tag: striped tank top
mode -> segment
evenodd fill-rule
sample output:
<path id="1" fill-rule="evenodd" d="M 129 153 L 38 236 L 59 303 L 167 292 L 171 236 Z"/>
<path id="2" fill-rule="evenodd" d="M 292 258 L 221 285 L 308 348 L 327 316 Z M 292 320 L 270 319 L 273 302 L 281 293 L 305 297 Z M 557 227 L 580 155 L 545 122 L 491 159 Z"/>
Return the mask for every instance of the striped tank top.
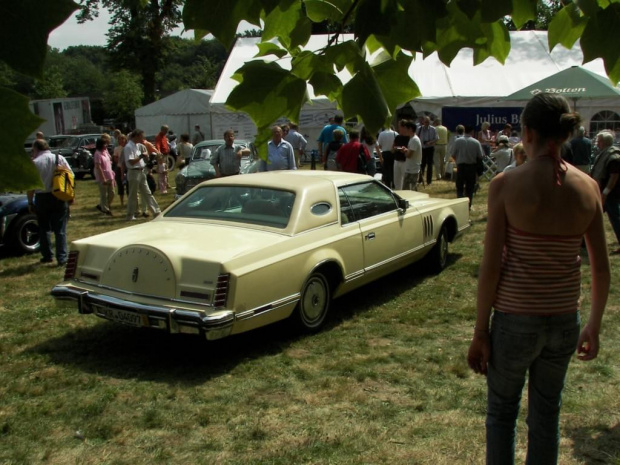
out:
<path id="1" fill-rule="evenodd" d="M 580 268 L 581 260 L 579 254 L 582 236 L 563 236 L 539 235 L 525 232 L 507 225 L 506 240 L 502 258 L 502 267 L 494 305 L 495 310 L 510 313 L 519 313 L 533 315 L 542 315 L 577 312 L 578 308 L 581 278 Z"/>

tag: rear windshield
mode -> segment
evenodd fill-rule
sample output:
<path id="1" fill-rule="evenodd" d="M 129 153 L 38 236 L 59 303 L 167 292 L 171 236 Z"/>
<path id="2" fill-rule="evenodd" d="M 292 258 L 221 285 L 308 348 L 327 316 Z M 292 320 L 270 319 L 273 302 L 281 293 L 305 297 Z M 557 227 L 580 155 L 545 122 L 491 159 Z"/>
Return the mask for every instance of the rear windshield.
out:
<path id="1" fill-rule="evenodd" d="M 210 186 L 206 185 L 196 190 L 183 198 L 166 213 L 165 217 L 209 219 L 254 224 L 285 229 L 288 224 L 295 199 L 295 194 L 288 191 L 255 187 L 239 186 Z"/>

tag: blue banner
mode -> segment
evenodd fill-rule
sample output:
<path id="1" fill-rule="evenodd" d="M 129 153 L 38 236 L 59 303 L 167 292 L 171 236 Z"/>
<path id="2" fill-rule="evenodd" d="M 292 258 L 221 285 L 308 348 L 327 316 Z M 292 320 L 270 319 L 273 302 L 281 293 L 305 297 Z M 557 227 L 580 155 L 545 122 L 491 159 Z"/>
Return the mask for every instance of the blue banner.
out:
<path id="1" fill-rule="evenodd" d="M 520 131 L 520 116 L 523 108 L 519 107 L 443 107 L 442 112 L 442 122 L 450 131 L 454 131 L 457 125 L 471 125 L 480 130 L 482 123 L 488 121 L 491 125 L 492 130 L 502 130 L 506 124 L 510 124 L 514 130 Z"/>

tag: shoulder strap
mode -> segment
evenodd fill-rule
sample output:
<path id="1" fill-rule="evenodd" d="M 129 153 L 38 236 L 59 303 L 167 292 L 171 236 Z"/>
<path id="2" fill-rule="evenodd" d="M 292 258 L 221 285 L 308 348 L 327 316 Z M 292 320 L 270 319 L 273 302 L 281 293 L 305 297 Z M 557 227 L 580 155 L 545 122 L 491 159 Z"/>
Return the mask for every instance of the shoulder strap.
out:
<path id="1" fill-rule="evenodd" d="M 57 152 L 55 155 L 55 166 L 58 166 L 59 164 L 59 156 Z"/>

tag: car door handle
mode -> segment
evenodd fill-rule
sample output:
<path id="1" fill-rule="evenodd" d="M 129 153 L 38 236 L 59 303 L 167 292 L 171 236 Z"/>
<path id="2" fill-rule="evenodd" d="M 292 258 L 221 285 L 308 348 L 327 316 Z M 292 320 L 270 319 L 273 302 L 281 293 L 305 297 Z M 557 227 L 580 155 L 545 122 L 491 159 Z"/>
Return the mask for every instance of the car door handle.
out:
<path id="1" fill-rule="evenodd" d="M 365 236 L 366 240 L 374 240 L 375 238 L 376 237 L 374 232 L 372 232 L 370 233 Z"/>

